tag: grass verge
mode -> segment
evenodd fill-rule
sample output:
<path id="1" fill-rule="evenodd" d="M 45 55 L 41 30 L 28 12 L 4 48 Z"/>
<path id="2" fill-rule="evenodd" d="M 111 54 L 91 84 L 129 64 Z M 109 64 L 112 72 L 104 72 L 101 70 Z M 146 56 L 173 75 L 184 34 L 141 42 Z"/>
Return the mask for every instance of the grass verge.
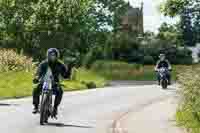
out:
<path id="1" fill-rule="evenodd" d="M 178 76 L 178 80 L 180 85 L 179 95 L 180 101 L 179 99 L 179 104 L 176 115 L 176 120 L 178 125 L 183 128 L 189 133 L 200 133 L 200 91 L 200 72 L 199 65 L 195 65 L 190 69 L 184 71 Z"/>
<path id="2" fill-rule="evenodd" d="M 32 83 L 33 72 L 27 72 L 21 71 L 19 72 L 6 72 L 0 73 L 0 98 L 16 98 L 28 96 L 32 95 L 32 91 L 34 86 Z M 105 86 L 107 83 L 107 81 L 103 78 L 95 73 L 84 69 L 77 69 L 75 73 L 73 74 L 72 79 L 73 80 L 69 80 L 63 81 L 64 87 L 65 85 L 64 90 L 66 91 L 85 90 L 91 88 L 97 88 Z"/>

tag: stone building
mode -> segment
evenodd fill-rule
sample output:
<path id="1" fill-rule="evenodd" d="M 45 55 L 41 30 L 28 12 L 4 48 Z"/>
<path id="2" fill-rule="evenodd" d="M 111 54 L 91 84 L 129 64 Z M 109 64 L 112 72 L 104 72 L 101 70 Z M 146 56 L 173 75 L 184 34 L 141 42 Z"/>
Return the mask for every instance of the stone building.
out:
<path id="1" fill-rule="evenodd" d="M 136 33 L 136 35 L 143 34 L 144 32 L 143 17 L 143 4 L 142 2 L 141 7 L 133 7 L 129 5 L 131 4 L 128 4 L 127 12 L 126 12 L 124 16 L 122 16 L 122 20 L 120 29 L 124 31 L 130 31 Z"/>

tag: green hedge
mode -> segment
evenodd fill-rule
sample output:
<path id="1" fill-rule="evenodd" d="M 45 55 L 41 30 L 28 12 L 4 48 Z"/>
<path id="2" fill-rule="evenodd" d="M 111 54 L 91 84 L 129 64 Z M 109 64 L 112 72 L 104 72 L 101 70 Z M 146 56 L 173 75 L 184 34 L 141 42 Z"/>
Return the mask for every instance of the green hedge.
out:
<path id="1" fill-rule="evenodd" d="M 154 66 L 148 67 L 144 67 L 143 65 L 137 64 L 130 64 L 125 62 L 113 61 L 97 61 L 92 65 L 91 70 L 96 72 L 101 75 L 105 77 L 109 80 L 155 80 L 155 73 L 153 67 Z"/>
<path id="2" fill-rule="evenodd" d="M 143 63 L 144 65 L 155 64 L 155 61 L 153 57 L 151 56 L 144 56 Z"/>
<path id="3" fill-rule="evenodd" d="M 150 65 L 132 64 L 120 61 L 97 61 L 91 66 L 91 70 L 108 79 L 109 80 L 131 80 L 150 81 L 155 81 L 156 79 L 156 74 L 154 70 L 155 65 Z M 176 80 L 177 78 L 177 74 L 184 71 L 184 69 L 189 68 L 190 68 L 190 66 L 182 65 L 173 65 L 173 69 L 172 74 L 173 80 Z"/>

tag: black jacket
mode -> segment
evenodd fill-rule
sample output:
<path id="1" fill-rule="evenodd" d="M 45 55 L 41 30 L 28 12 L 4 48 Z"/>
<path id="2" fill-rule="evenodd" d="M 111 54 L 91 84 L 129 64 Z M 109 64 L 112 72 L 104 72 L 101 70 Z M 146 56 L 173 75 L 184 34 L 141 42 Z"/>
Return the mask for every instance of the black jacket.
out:
<path id="1" fill-rule="evenodd" d="M 64 64 L 59 61 L 57 61 L 54 63 L 50 63 L 46 60 L 42 61 L 44 62 L 41 62 L 37 70 L 36 75 L 35 75 L 38 80 L 44 77 L 48 69 L 48 67 L 50 67 L 52 71 L 52 72 L 55 82 L 59 82 L 59 76 L 61 76 L 66 79 L 70 78 L 71 73 Z"/>
<path id="2" fill-rule="evenodd" d="M 163 67 L 170 69 L 172 69 L 171 65 L 168 60 L 164 60 L 164 61 L 159 60 L 156 65 L 155 70 L 159 69 Z"/>

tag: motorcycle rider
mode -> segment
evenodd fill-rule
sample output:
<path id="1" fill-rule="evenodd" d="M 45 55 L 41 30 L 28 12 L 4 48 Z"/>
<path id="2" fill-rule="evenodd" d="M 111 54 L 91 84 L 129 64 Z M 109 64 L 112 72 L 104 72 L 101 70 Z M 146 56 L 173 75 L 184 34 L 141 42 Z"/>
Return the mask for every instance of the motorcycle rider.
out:
<path id="1" fill-rule="evenodd" d="M 70 77 L 70 73 L 65 66 L 65 65 L 58 60 L 60 55 L 58 49 L 54 48 L 50 48 L 47 52 L 47 59 L 41 62 L 37 70 L 34 78 L 33 81 L 34 84 L 38 84 L 36 88 L 34 88 L 33 93 L 33 102 L 34 108 L 33 112 L 34 114 L 38 113 L 38 108 L 40 100 L 40 96 L 42 89 L 42 83 L 39 81 L 43 81 L 41 79 L 44 77 L 49 67 L 51 69 L 55 83 L 59 83 L 59 78 L 60 74 L 64 79 L 66 79 Z M 54 106 L 53 115 L 56 117 L 59 104 L 61 103 L 63 92 L 62 88 L 58 85 L 54 85 L 53 88 L 53 89 L 55 96 Z"/>
<path id="2" fill-rule="evenodd" d="M 171 73 L 170 72 L 172 69 L 170 62 L 167 60 L 165 54 L 160 54 L 159 56 L 159 60 L 156 65 L 155 67 L 155 71 L 158 72 L 159 69 L 163 67 L 167 68 L 169 70 L 167 74 L 167 77 L 169 81 L 168 83 L 170 86 L 171 82 Z M 160 85 L 160 75 L 161 74 L 157 73 L 158 84 Z"/>

